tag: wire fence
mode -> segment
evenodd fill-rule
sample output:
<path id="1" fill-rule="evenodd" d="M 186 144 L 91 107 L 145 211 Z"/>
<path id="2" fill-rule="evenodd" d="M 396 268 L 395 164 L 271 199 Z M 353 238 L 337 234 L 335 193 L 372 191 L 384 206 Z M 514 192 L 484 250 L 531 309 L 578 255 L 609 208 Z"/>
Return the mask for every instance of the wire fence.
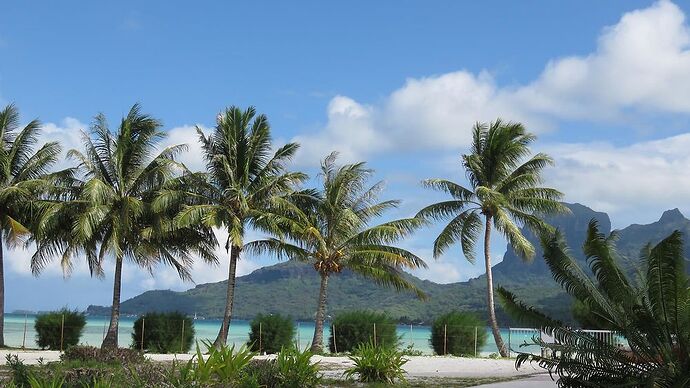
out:
<path id="1" fill-rule="evenodd" d="M 373 324 L 369 325 L 332 325 L 327 322 L 324 326 L 324 350 L 336 353 L 342 352 L 343 336 L 349 338 L 355 336 L 378 345 L 394 341 L 398 348 L 410 354 L 429 355 L 461 355 L 479 357 L 498 353 L 491 330 L 487 327 L 473 326 L 457 326 L 445 325 L 434 330 L 430 326 Z M 555 341 L 539 329 L 527 328 L 501 328 L 501 335 L 512 357 L 519 353 L 544 354 L 542 349 L 536 342 L 540 340 L 547 343 Z M 5 323 L 5 343 L 9 346 L 29 349 L 36 348 L 37 334 L 34 329 L 33 317 L 28 316 Z M 182 323 L 175 332 L 169 333 L 171 337 L 180 336 L 180 353 L 187 351 L 182 344 L 186 333 L 193 332 L 195 343 L 213 342 L 220 327 L 220 321 L 193 321 L 192 328 Z M 81 334 L 79 344 L 98 346 L 106 336 L 109 322 L 106 318 L 96 320 L 89 318 Z M 118 336 L 120 346 L 144 350 L 144 337 L 149 329 L 144 319 L 141 325 L 140 338 L 133 338 L 133 320 L 124 319 L 119 325 Z M 248 343 L 250 330 L 248 321 L 232 322 L 227 342 L 238 347 Z M 311 346 L 314 330 L 314 323 L 296 322 L 293 342 L 302 349 Z M 603 330 L 582 330 L 598 340 L 611 345 L 625 345 L 625 339 L 617 333 Z M 265 348 L 265 341 L 271 341 L 272 332 L 259 325 L 258 348 L 260 352 Z M 60 350 L 64 350 L 65 331 L 73 328 L 65 326 L 63 318 L 60 330 Z"/>

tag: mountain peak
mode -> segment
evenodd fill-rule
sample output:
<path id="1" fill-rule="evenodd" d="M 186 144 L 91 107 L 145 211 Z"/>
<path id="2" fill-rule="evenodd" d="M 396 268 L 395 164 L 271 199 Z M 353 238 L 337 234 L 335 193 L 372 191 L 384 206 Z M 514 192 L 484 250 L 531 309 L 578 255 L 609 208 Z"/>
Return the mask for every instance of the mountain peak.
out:
<path id="1" fill-rule="evenodd" d="M 669 210 L 664 211 L 664 212 L 659 220 L 659 222 L 672 222 L 685 220 L 685 218 L 678 208 L 673 209 Z"/>

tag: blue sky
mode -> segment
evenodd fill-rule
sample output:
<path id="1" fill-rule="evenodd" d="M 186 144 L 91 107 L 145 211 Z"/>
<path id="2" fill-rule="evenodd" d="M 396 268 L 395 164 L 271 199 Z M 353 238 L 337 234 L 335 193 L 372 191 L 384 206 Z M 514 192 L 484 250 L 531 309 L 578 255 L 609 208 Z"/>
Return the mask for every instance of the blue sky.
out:
<path id="1" fill-rule="evenodd" d="M 390 217 L 409 215 L 439 197 L 418 187 L 422 178 L 441 176 L 463 181 L 457 158 L 465 152 L 472 122 L 500 117 L 523 122 L 540 137 L 534 149 L 551 153 L 559 164 L 547 174 L 547 183 L 564 191 L 568 200 L 611 213 L 615 227 L 655 221 L 665 209 L 678 207 L 687 214 L 690 183 L 685 178 L 690 162 L 686 155 L 690 140 L 690 39 L 687 3 L 637 1 L 507 2 L 406 1 L 296 2 L 213 2 L 178 4 L 163 1 L 102 3 L 69 1 L 34 4 L 19 1 L 6 4 L 0 17 L 0 104 L 17 103 L 25 120 L 38 116 L 46 125 L 46 139 L 60 139 L 67 148 L 78 147 L 78 134 L 98 111 L 105 113 L 113 124 L 135 102 L 142 103 L 145 111 L 161 119 L 170 134 L 167 143 L 195 143 L 192 125 L 211 126 L 218 111 L 229 105 L 254 105 L 269 116 L 277 142 L 298 141 L 304 144 L 294 166 L 310 172 L 330 150 L 340 150 L 344 161 L 367 160 L 388 183 L 387 198 L 402 198 L 405 205 Z M 9 251 L 7 261 L 7 307 L 36 309 L 110 303 L 110 282 L 89 278 L 82 268 L 65 281 L 56 265 L 38 279 L 30 277 L 26 261 L 31 251 Z M 482 272 L 481 266 L 468 265 L 457 248 L 436 262 L 429 257 L 434 230 L 421 232 L 404 244 L 430 260 L 430 269 L 417 274 L 439 282 L 463 281 Z M 177 281 L 172 270 L 157 268 L 153 277 L 131 268 L 125 270 L 125 298 L 152 288 L 184 289 L 194 285 Z M 218 268 L 195 266 L 196 282 L 220 281 L 226 273 L 224 265 Z M 271 258 L 246 258 L 239 269 L 243 273 L 273 262 Z M 192 166 L 202 166 L 194 150 L 184 160 Z M 506 244 L 498 239 L 493 245 L 499 259 Z"/>

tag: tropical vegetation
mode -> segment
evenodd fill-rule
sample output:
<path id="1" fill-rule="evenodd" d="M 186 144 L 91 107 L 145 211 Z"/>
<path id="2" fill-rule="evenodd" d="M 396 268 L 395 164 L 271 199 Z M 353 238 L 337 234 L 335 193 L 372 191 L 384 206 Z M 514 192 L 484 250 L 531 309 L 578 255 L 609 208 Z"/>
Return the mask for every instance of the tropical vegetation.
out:
<path id="1" fill-rule="evenodd" d="M 34 326 L 36 333 L 36 343 L 40 349 L 59 350 L 63 350 L 78 344 L 86 323 L 86 319 L 84 313 L 79 312 L 66 309 L 62 310 L 38 314 L 35 320 Z"/>
<path id="2" fill-rule="evenodd" d="M 435 319 L 431 327 L 431 334 L 430 343 L 436 354 L 441 355 L 445 355 L 449 354 L 457 356 L 476 356 L 479 350 L 481 350 L 487 341 L 487 334 L 484 329 L 485 323 L 473 314 L 456 311 L 451 311 Z"/>
<path id="3" fill-rule="evenodd" d="M 76 177 L 65 190 L 65 200 L 57 201 L 43 208 L 33 236 L 37 243 L 37 250 L 31 261 L 32 271 L 38 275 L 55 256 L 59 256 L 63 270 L 68 274 L 73 268 L 73 257 L 85 257 L 92 275 L 103 277 L 103 263 L 111 257 L 114 261 L 114 277 L 110 323 L 102 345 L 105 349 L 118 347 L 118 336 L 123 262 L 128 261 L 150 272 L 156 264 L 163 263 L 174 267 L 182 279 L 190 279 L 189 269 L 194 257 L 215 263 L 213 231 L 199 223 L 182 228 L 173 224 L 174 209 L 169 208 L 164 211 L 154 211 L 152 203 L 158 191 L 162 189 L 168 180 L 174 177 L 179 166 L 174 157 L 186 149 L 184 145 L 173 145 L 158 151 L 159 142 L 165 135 L 158 120 L 141 112 L 140 105 L 134 105 L 120 123 L 116 132 L 111 131 L 104 115 L 97 115 L 88 133 L 82 133 L 83 151 L 72 149 L 67 155 L 78 162 Z"/>
<path id="4" fill-rule="evenodd" d="M 512 249 L 527 261 L 534 257 L 534 247 L 520 230 L 519 223 L 538 233 L 549 229 L 542 218 L 545 214 L 566 212 L 567 208 L 558 201 L 563 195 L 557 190 L 540 186 L 542 179 L 542 170 L 553 163 L 552 159 L 542 152 L 530 157 L 531 152 L 529 146 L 535 139 L 520 123 L 504 122 L 500 119 L 488 124 L 477 123 L 473 129 L 471 152 L 462 156 L 462 165 L 469 182 L 469 188 L 446 179 L 430 179 L 423 182 L 426 187 L 446 193 L 452 198 L 421 209 L 417 216 L 427 220 L 449 221 L 433 243 L 433 255 L 440 258 L 451 245 L 459 242 L 465 257 L 471 262 L 475 262 L 475 246 L 483 231 L 483 245 L 487 287 L 486 292 L 488 316 L 495 342 L 502 357 L 508 357 L 508 350 L 501 336 L 495 310 L 490 246 L 491 242 L 491 233 L 494 228 L 508 240 Z"/>
<path id="5" fill-rule="evenodd" d="M 22 245 L 30 236 L 30 230 L 34 221 L 33 216 L 37 211 L 37 200 L 51 191 L 55 184 L 59 183 L 61 179 L 69 178 L 71 170 L 50 173 L 50 169 L 56 162 L 62 148 L 57 142 L 47 142 L 36 148 L 42 124 L 37 120 L 32 120 L 22 128 L 18 109 L 13 105 L 9 105 L 0 111 L 0 347 L 4 347 L 4 302 L 5 298 L 4 279 L 4 247 L 14 247 Z"/>
<path id="6" fill-rule="evenodd" d="M 210 228 L 217 228 L 227 233 L 223 246 L 229 255 L 228 277 L 223 322 L 213 346 L 217 347 L 226 343 L 233 308 L 237 263 L 244 248 L 246 230 L 251 227 L 280 235 L 273 213 L 279 199 L 294 191 L 297 185 L 306 179 L 306 175 L 300 172 L 287 172 L 286 164 L 294 155 L 299 146 L 294 142 L 274 149 L 268 119 L 264 114 L 257 115 L 254 106 L 243 110 L 233 105 L 218 115 L 217 122 L 211 134 L 207 135 L 197 126 L 197 131 L 206 163 L 207 170 L 203 172 L 186 171 L 184 175 L 160 190 L 156 202 L 156 209 L 162 209 L 182 207 L 175 219 L 177 226 L 183 228 L 193 228 L 199 225 Z"/>
<path id="7" fill-rule="evenodd" d="M 311 350 L 319 354 L 323 348 L 323 330 L 326 313 L 328 280 L 332 275 L 348 270 L 369 278 L 379 284 L 412 291 L 422 298 L 424 294 L 403 276 L 403 268 L 413 269 L 426 267 L 424 261 L 412 252 L 393 245 L 416 229 L 422 222 L 416 218 L 400 219 L 369 227 L 371 222 L 388 210 L 398 206 L 399 200 L 377 201 L 378 196 L 383 187 L 383 181 L 367 186 L 373 171 L 362 163 L 346 164 L 339 167 L 336 163 L 337 153 L 332 153 L 322 161 L 320 175 L 322 186 L 317 190 L 309 190 L 295 193 L 290 200 L 280 201 L 281 216 L 278 222 L 286 239 L 273 237 L 247 243 L 247 248 L 256 254 L 273 253 L 280 258 L 292 258 L 312 263 L 321 278 L 315 322 L 315 329 Z"/>
<path id="8" fill-rule="evenodd" d="M 400 342 L 397 333 L 397 325 L 395 321 L 385 314 L 372 311 L 362 310 L 354 310 L 340 313 L 331 320 L 330 330 L 329 347 L 330 353 L 340 353 L 351 352 L 361 345 L 371 342 L 377 346 L 393 348 L 397 347 Z"/>
<path id="9" fill-rule="evenodd" d="M 295 324 L 292 318 L 276 314 L 267 315 L 259 314 L 251 321 L 250 326 L 249 338 L 247 344 L 252 351 L 261 353 L 274 354 L 280 352 L 281 349 L 294 346 Z"/>
<path id="10" fill-rule="evenodd" d="M 535 343 L 551 352 L 551 357 L 523 353 L 519 354 L 516 363 L 517 368 L 528 362 L 537 363 L 559 377 L 559 387 L 604 387 L 619 386 L 680 387 L 690 385 L 690 280 L 686 272 L 682 236 L 677 230 L 655 245 L 647 244 L 640 253 L 642 266 L 634 278 L 621 268 L 620 259 L 615 247 L 616 233 L 607 236 L 599 232 L 596 222 L 591 222 L 583 249 L 587 257 L 592 277 L 575 263 L 559 231 L 543 237 L 544 258 L 555 278 L 571 296 L 587 306 L 590 312 L 626 340 L 605 340 L 593 334 L 571 328 L 523 303 L 510 291 L 499 287 L 498 293 L 506 310 L 525 323 L 534 327 L 541 327 L 544 332 L 553 337 L 553 342 L 535 338 Z"/>
<path id="11" fill-rule="evenodd" d="M 134 322 L 133 327 L 131 347 L 136 350 L 147 351 L 153 353 L 187 353 L 192 347 L 195 335 L 194 321 L 190 317 L 178 312 L 171 312 L 163 313 L 149 312 L 137 318 Z"/>

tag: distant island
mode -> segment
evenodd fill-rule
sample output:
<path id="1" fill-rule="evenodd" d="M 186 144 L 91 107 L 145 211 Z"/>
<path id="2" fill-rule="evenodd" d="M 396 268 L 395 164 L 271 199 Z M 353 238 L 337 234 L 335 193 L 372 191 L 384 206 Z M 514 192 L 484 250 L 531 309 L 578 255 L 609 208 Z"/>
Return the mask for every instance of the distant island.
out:
<path id="1" fill-rule="evenodd" d="M 440 314 L 455 309 L 474 312 L 481 317 L 485 317 L 485 280 L 483 275 L 465 282 L 441 284 L 407 275 L 409 279 L 430 295 L 429 301 L 419 301 L 408 293 L 400 293 L 380 287 L 352 273 L 344 272 L 331 279 L 329 294 L 330 316 L 345 310 L 366 308 L 385 312 L 402 323 L 428 323 Z M 319 283 L 318 276 L 310 265 L 292 260 L 261 268 L 237 279 L 234 318 L 249 319 L 260 313 L 275 313 L 287 315 L 297 320 L 313 320 Z M 571 300 L 554 281 L 538 250 L 533 262 L 525 263 L 508 247 L 502 262 L 494 266 L 495 283 L 512 290 L 523 299 L 559 319 L 572 323 Z M 123 302 L 121 308 L 124 315 L 138 315 L 151 311 L 179 311 L 191 316 L 197 315 L 210 319 L 222 316 L 226 282 L 201 284 L 187 291 L 151 290 Z M 618 247 L 627 268 L 632 270 L 641 247 L 648 242 L 656 243 L 676 228 L 690 236 L 690 221 L 677 209 L 665 211 L 658 221 L 647 225 L 633 224 L 619 231 Z M 588 222 L 596 218 L 603 232 L 610 233 L 611 223 L 608 214 L 595 211 L 581 204 L 567 204 L 573 214 L 549 218 L 549 223 L 562 231 L 576 258 L 587 268 L 586 261 L 579 248 L 584 240 Z M 91 306 L 86 310 L 89 315 L 110 315 L 110 306 Z M 504 325 L 513 324 L 497 305 L 500 322 Z M 524 231 L 525 235 L 538 246 L 538 241 L 532 233 Z"/>

